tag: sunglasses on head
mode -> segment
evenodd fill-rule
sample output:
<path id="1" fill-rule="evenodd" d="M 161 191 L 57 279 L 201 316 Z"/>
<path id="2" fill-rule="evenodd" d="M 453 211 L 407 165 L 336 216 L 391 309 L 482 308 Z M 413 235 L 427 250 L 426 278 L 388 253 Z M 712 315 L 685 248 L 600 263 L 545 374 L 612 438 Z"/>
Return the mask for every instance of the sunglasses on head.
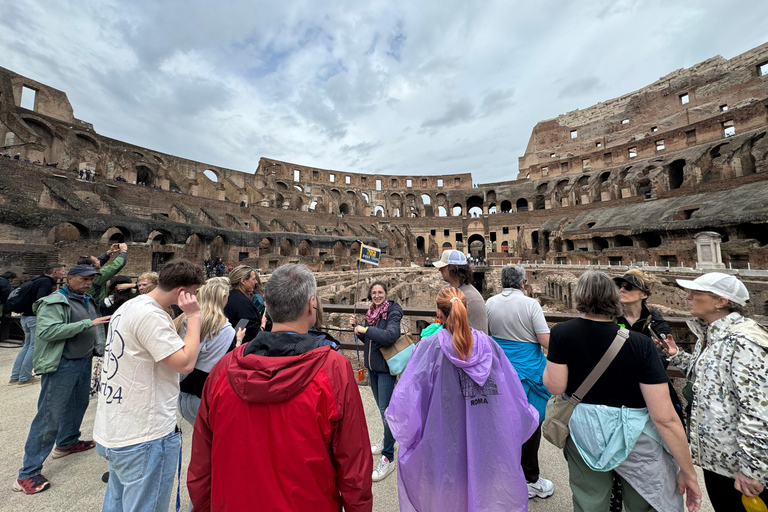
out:
<path id="1" fill-rule="evenodd" d="M 638 289 L 637 287 L 629 283 L 625 282 L 622 283 L 618 285 L 620 289 L 623 289 L 629 292 L 634 291 L 632 290 Z"/>

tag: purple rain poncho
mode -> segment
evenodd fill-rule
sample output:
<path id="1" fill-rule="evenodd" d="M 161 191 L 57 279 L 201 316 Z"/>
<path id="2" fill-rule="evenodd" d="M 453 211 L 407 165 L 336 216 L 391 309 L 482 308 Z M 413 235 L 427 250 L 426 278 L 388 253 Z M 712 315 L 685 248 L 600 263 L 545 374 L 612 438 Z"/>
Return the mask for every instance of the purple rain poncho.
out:
<path id="1" fill-rule="evenodd" d="M 468 361 L 461 361 L 453 349 L 451 334 L 444 329 L 418 342 L 399 382 L 396 386 L 386 413 L 387 422 L 395 438 L 400 444 L 397 473 L 400 510 L 409 512 L 448 511 L 504 512 L 528 510 L 528 489 L 521 465 L 521 446 L 538 427 L 538 413 L 528 402 L 518 375 L 499 346 L 484 333 L 472 329 L 474 344 Z"/>

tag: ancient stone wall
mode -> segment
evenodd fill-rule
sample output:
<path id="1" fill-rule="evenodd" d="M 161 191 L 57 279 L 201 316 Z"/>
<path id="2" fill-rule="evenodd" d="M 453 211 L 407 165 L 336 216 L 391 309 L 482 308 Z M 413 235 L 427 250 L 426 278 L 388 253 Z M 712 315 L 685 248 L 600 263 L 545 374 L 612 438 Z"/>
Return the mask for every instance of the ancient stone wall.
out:
<path id="1" fill-rule="evenodd" d="M 289 261 L 303 261 L 315 270 L 336 271 L 353 268 L 360 242 L 383 248 L 382 267 L 430 264 L 444 249 L 454 248 L 496 264 L 525 261 L 570 264 L 621 264 L 694 265 L 695 247 L 692 238 L 699 231 L 717 231 L 723 236 L 723 261 L 734 268 L 765 268 L 768 263 L 768 208 L 763 204 L 768 185 L 768 76 L 763 75 L 768 55 L 768 43 L 728 61 L 719 56 L 687 69 L 677 71 L 636 92 L 537 124 L 520 165 L 523 179 L 476 185 L 469 174 L 439 176 L 368 174 L 330 170 L 261 158 L 253 174 L 169 155 L 99 135 L 89 123 L 76 119 L 65 93 L 0 67 L 0 151 L 19 158 L 0 158 L 0 252 L 23 271 L 40 264 L 18 258 L 20 245 L 71 264 L 80 253 L 101 252 L 110 241 L 124 240 L 132 246 L 127 272 L 138 273 L 180 256 L 196 260 L 220 256 L 232 265 L 243 261 L 267 270 Z M 23 91 L 36 94 L 32 108 L 21 107 Z"/>

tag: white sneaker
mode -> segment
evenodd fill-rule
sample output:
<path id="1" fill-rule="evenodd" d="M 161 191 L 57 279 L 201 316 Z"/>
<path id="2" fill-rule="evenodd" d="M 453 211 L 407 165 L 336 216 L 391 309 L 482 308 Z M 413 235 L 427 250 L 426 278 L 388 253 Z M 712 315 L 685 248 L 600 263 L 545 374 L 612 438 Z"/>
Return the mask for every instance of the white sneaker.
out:
<path id="1" fill-rule="evenodd" d="M 372 455 L 379 455 L 381 454 L 383 450 L 384 440 L 382 439 L 381 441 L 371 446 L 371 449 Z"/>
<path id="2" fill-rule="evenodd" d="M 374 470 L 372 476 L 372 481 L 380 481 L 382 480 L 395 470 L 396 464 L 394 461 L 390 461 L 386 456 L 382 456 L 378 464 Z"/>
<path id="3" fill-rule="evenodd" d="M 552 482 L 546 479 L 540 477 L 537 482 L 533 483 L 527 483 L 528 487 L 529 499 L 536 497 L 541 498 L 546 498 L 552 496 L 554 492 L 554 487 Z"/>

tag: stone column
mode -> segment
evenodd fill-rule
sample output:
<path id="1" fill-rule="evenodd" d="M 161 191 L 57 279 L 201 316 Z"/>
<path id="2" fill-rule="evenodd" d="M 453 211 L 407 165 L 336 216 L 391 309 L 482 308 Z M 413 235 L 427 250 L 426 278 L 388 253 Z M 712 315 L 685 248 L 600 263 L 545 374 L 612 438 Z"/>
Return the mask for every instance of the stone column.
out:
<path id="1" fill-rule="evenodd" d="M 712 270 L 717 269 L 724 269 L 725 267 L 722 261 L 721 250 L 720 246 L 722 237 L 719 233 L 707 231 L 698 233 L 694 238 L 697 248 L 697 261 L 696 268 Z"/>

